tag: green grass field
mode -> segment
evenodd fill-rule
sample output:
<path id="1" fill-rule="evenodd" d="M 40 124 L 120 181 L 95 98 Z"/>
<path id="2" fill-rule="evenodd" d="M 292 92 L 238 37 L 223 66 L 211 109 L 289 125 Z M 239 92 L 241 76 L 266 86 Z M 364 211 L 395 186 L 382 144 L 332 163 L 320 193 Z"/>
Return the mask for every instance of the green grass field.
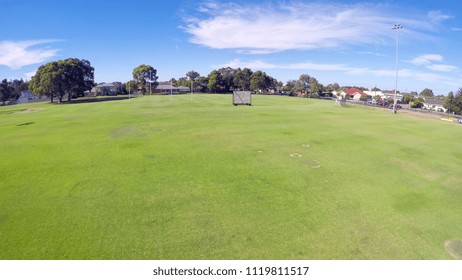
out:
<path id="1" fill-rule="evenodd" d="M 231 95 L 195 95 L 192 101 L 189 95 L 140 97 L 136 99 L 62 105 L 43 103 L 0 107 L 0 259 L 452 259 L 444 244 L 450 241 L 457 245 L 462 237 L 462 126 L 437 120 L 422 119 L 401 113 L 394 115 L 389 111 L 358 107 L 338 108 L 330 101 L 272 96 L 253 96 L 253 106 L 231 106 Z"/>

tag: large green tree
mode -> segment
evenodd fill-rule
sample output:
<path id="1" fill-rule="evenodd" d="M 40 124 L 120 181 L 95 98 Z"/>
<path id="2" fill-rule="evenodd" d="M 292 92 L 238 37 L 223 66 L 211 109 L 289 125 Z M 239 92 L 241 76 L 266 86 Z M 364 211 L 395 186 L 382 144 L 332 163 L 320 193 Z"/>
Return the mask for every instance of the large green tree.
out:
<path id="1" fill-rule="evenodd" d="M 419 97 L 429 98 L 433 98 L 434 96 L 434 94 L 432 90 L 427 88 L 425 88 L 419 95 Z"/>
<path id="2" fill-rule="evenodd" d="M 240 68 L 235 71 L 234 76 L 233 83 L 235 88 L 242 90 L 250 90 L 250 83 L 251 77 L 253 73 L 249 68 L 244 68 L 242 71 Z"/>
<path id="3" fill-rule="evenodd" d="M 126 92 L 126 93 L 131 95 L 135 93 L 136 91 L 136 81 L 132 80 L 128 81 L 124 84 L 124 92 Z"/>
<path id="4" fill-rule="evenodd" d="M 12 99 L 10 100 L 16 101 L 21 95 L 22 91 L 24 91 L 28 89 L 28 84 L 30 84 L 22 79 L 15 79 L 10 81 L 9 82 L 14 89 L 14 91 L 11 97 Z"/>
<path id="5" fill-rule="evenodd" d="M 195 90 L 199 92 L 207 92 L 208 86 L 208 78 L 203 76 L 200 76 L 196 81 L 196 83 Z"/>
<path id="6" fill-rule="evenodd" d="M 7 79 L 3 79 L 1 83 L 0 84 L 0 101 L 1 101 L 3 105 L 5 105 L 7 100 L 8 101 L 11 100 L 12 96 L 14 92 L 14 88 L 11 83 L 8 82 Z"/>
<path id="7" fill-rule="evenodd" d="M 410 94 L 405 94 L 403 97 L 403 102 L 404 104 L 408 104 L 414 101 L 415 100 L 415 96 L 414 96 Z"/>
<path id="8" fill-rule="evenodd" d="M 221 73 L 215 70 L 214 70 L 209 74 L 208 78 L 208 82 L 207 87 L 209 91 L 215 93 L 221 91 L 221 86 L 222 80 Z"/>
<path id="9" fill-rule="evenodd" d="M 234 90 L 248 90 L 264 92 L 269 92 L 277 89 L 278 85 L 282 89 L 282 84 L 279 85 L 277 80 L 276 80 L 262 71 L 251 72 L 253 71 L 245 67 L 242 71 L 240 68 L 236 69 L 229 67 L 225 67 L 211 71 L 207 78 L 202 79 L 202 85 L 207 80 L 207 87 L 209 92 L 222 93 L 228 93 Z"/>
<path id="10" fill-rule="evenodd" d="M 64 92 L 67 94 L 69 103 L 74 97 L 84 96 L 84 92 L 91 89 L 94 85 L 94 69 L 88 60 L 82 60 L 74 58 L 70 58 L 63 61 L 58 61 L 64 69 Z"/>
<path id="11" fill-rule="evenodd" d="M 54 97 L 56 97 L 61 90 L 61 85 L 59 77 L 62 74 L 58 67 L 58 62 L 54 61 L 56 62 L 51 62 L 46 64 L 39 67 L 35 74 L 32 78 L 29 84 L 29 89 L 35 94 L 39 96 L 48 96 L 53 104 Z"/>
<path id="12" fill-rule="evenodd" d="M 250 89 L 253 91 L 264 92 L 274 88 L 275 85 L 273 83 L 274 79 L 266 74 L 266 73 L 259 70 L 258 70 L 251 75 L 250 84 Z"/>
<path id="13" fill-rule="evenodd" d="M 453 92 L 451 92 L 449 93 L 445 100 L 444 107 L 447 108 L 449 113 L 454 113 L 459 115 L 462 114 L 462 89 L 461 87 L 455 95 Z"/>
<path id="14" fill-rule="evenodd" d="M 220 84 L 221 92 L 230 92 L 236 87 L 234 84 L 234 75 L 236 71 L 236 70 L 230 67 L 224 67 L 226 68 L 221 68 L 217 70 L 220 74 L 221 80 L 220 79 Z"/>
<path id="15" fill-rule="evenodd" d="M 186 77 L 190 78 L 189 79 L 190 84 L 191 88 L 191 91 L 194 91 L 194 83 L 200 76 L 201 75 L 197 72 L 193 70 L 186 72 Z"/>
<path id="16" fill-rule="evenodd" d="M 158 78 L 156 69 L 149 65 L 142 64 L 135 68 L 134 69 L 132 73 L 133 77 L 137 84 L 138 89 L 140 90 L 142 94 L 145 94 L 149 92 L 150 88 L 155 89 L 156 88 L 158 84 L 157 80 Z"/>
<path id="17" fill-rule="evenodd" d="M 310 92 L 310 96 L 312 97 L 316 96 L 320 96 L 322 94 L 323 86 L 323 85 L 318 82 L 316 78 L 312 77 L 310 77 L 309 82 Z"/>
<path id="18" fill-rule="evenodd" d="M 411 108 L 421 108 L 423 107 L 424 99 L 421 97 L 417 97 L 419 98 L 416 98 L 412 101 L 409 103 Z"/>
<path id="19" fill-rule="evenodd" d="M 187 77 L 183 77 L 179 78 L 176 82 L 176 84 L 177 86 L 188 87 L 190 83 L 189 82 Z"/>
<path id="20" fill-rule="evenodd" d="M 295 80 L 290 80 L 282 87 L 282 91 L 286 94 L 290 96 L 296 96 L 297 94 L 297 84 L 299 84 L 299 82 Z"/>
<path id="21" fill-rule="evenodd" d="M 70 59 L 56 61 L 40 66 L 36 73 L 32 78 L 29 84 L 29 89 L 36 94 L 40 96 L 49 96 L 52 103 L 54 97 L 57 97 L 60 104 L 63 98 L 67 93 L 68 101 L 71 101 L 73 96 L 76 97 L 82 95 L 86 90 L 90 90 L 94 84 L 94 69 L 87 60 L 82 60 L 74 58 L 68 58 Z"/>
<path id="22" fill-rule="evenodd" d="M 339 84 L 338 83 L 334 83 L 332 84 L 328 84 L 325 89 L 328 93 L 333 93 L 334 91 L 338 92 L 340 88 Z"/>
<path id="23" fill-rule="evenodd" d="M 299 87 L 301 87 L 301 91 L 306 94 L 310 89 L 310 82 L 311 78 L 310 75 L 306 74 L 302 74 L 299 78 Z"/>
<path id="24" fill-rule="evenodd" d="M 17 80 L 18 79 L 11 80 L 3 79 L 0 85 L 0 101 L 1 101 L 3 105 L 5 105 L 7 101 L 16 101 L 20 96 L 22 91 L 27 90 L 27 87 L 28 83 L 21 79 Z"/>

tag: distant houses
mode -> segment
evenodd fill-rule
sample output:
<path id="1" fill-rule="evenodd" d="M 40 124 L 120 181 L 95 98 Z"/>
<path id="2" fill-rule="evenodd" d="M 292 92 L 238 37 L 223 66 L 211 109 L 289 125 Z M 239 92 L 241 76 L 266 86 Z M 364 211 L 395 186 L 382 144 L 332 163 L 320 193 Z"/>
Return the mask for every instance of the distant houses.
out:
<path id="1" fill-rule="evenodd" d="M 449 110 L 444 107 L 444 100 L 436 99 L 431 99 L 427 98 L 423 103 L 423 107 L 422 108 L 427 110 L 446 113 Z"/>
<path id="2" fill-rule="evenodd" d="M 381 91 L 379 90 L 365 91 L 355 88 L 349 88 L 339 92 L 334 92 L 332 93 L 340 99 L 345 99 L 346 97 L 355 101 L 363 100 L 371 101 L 369 100 L 374 99 L 371 104 L 377 104 L 373 102 L 378 98 L 381 100 L 393 100 L 395 95 L 394 91 Z M 447 113 L 448 110 L 444 106 L 445 101 L 441 99 L 424 98 L 422 109 L 436 112 Z M 396 96 L 397 101 L 403 101 L 404 95 L 403 93 L 397 93 Z M 404 93 L 407 95 L 417 96 L 417 93 L 410 92 L 412 93 Z"/>
<path id="3" fill-rule="evenodd" d="M 379 98 L 383 100 L 392 99 L 394 99 L 395 96 L 394 91 L 389 91 L 373 90 L 363 91 L 359 89 L 355 88 L 349 88 L 339 92 L 334 92 L 333 94 L 338 96 L 338 98 L 343 98 L 347 97 L 350 99 L 357 101 L 366 99 L 367 100 Z M 403 94 L 397 93 L 396 96 L 396 100 L 398 101 L 402 101 L 404 96 Z"/>
<path id="4" fill-rule="evenodd" d="M 114 96 L 123 93 L 122 84 L 117 82 L 115 83 L 103 83 L 99 84 L 92 88 L 92 90 L 86 95 L 95 96 Z M 190 92 L 190 87 L 176 86 L 169 82 L 159 82 L 155 89 L 153 89 L 153 93 L 158 94 L 171 94 L 169 93 L 177 94 L 186 93 Z M 132 93 L 136 92 L 136 89 L 132 89 Z"/>
<path id="5" fill-rule="evenodd" d="M 337 93 L 338 97 L 344 99 L 347 97 L 354 100 L 358 101 L 362 98 L 361 97 L 368 99 L 367 98 L 371 96 L 367 94 L 361 90 L 356 88 L 351 88 L 343 90 L 339 93 Z"/>
<path id="6" fill-rule="evenodd" d="M 386 99 L 394 99 L 395 93 L 394 91 L 385 91 L 383 92 L 384 96 L 383 98 Z M 398 92 L 396 94 L 396 100 L 398 101 L 402 101 L 404 96 L 404 95 Z"/>
<path id="7" fill-rule="evenodd" d="M 394 91 L 387 91 L 375 90 L 371 90 L 369 91 L 365 91 L 363 92 L 369 95 L 373 98 L 375 97 L 379 97 L 384 100 L 390 99 L 394 99 L 395 95 Z M 396 92 L 396 100 L 398 101 L 402 101 L 404 96 L 403 94 L 398 92 L 397 94 Z"/>
<path id="8" fill-rule="evenodd" d="M 347 96 L 349 96 L 351 99 L 359 101 L 362 98 L 360 97 L 365 98 L 371 97 L 369 95 L 365 93 L 361 90 L 356 88 L 349 88 L 339 93 L 345 98 Z"/>
<path id="9" fill-rule="evenodd" d="M 186 93 L 190 92 L 190 88 L 189 87 L 179 86 L 175 86 L 170 82 L 166 81 L 168 82 L 160 82 L 154 91 L 154 93 L 163 94 L 171 94 L 169 93 L 176 94 Z"/>
<path id="10" fill-rule="evenodd" d="M 112 83 L 101 83 L 91 89 L 90 95 L 95 96 L 114 96 L 122 92 L 121 87 L 121 85 Z"/>

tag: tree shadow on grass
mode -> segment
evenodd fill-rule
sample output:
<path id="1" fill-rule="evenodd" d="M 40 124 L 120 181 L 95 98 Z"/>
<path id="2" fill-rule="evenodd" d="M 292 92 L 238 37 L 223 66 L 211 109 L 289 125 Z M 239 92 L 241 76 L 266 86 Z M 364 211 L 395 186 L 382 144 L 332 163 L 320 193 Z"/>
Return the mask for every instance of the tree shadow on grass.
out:
<path id="1" fill-rule="evenodd" d="M 127 96 L 111 96 L 109 97 L 86 97 L 82 98 L 74 99 L 70 102 L 64 101 L 64 99 L 62 103 L 59 104 L 73 104 L 92 103 L 102 102 L 113 101 L 127 100 L 130 98 Z"/>

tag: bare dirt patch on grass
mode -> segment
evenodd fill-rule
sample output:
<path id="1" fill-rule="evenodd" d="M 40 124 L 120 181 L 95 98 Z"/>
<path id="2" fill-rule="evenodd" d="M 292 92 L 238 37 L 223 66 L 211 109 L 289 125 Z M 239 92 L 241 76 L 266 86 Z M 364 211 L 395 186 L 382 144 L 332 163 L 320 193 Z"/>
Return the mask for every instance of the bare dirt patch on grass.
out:
<path id="1" fill-rule="evenodd" d="M 441 115 L 434 113 L 427 112 L 423 112 L 408 110 L 401 110 L 397 113 L 413 117 L 415 118 L 424 119 L 440 120 L 442 116 L 443 115 Z"/>
<path id="2" fill-rule="evenodd" d="M 23 114 L 30 113 L 42 110 L 45 108 L 29 108 L 27 109 L 26 109 L 18 111 L 13 112 L 12 114 Z"/>
<path id="3" fill-rule="evenodd" d="M 321 166 L 320 162 L 316 160 L 306 159 L 308 160 L 304 160 L 303 163 L 306 166 L 312 168 L 320 168 Z"/>
<path id="4" fill-rule="evenodd" d="M 458 260 L 462 260 L 462 240 L 446 240 L 444 244 L 445 247 L 447 251 L 451 256 L 452 257 Z"/>
<path id="5" fill-rule="evenodd" d="M 296 153 L 292 153 L 288 155 L 291 157 L 296 158 L 300 158 L 303 156 L 300 154 Z"/>
<path id="6" fill-rule="evenodd" d="M 414 173 L 427 180 L 434 181 L 440 178 L 441 174 L 435 170 L 428 168 L 423 165 L 420 165 L 416 163 L 404 159 L 396 158 L 391 158 L 390 160 L 393 164 L 399 168 L 404 170 L 408 170 Z"/>

